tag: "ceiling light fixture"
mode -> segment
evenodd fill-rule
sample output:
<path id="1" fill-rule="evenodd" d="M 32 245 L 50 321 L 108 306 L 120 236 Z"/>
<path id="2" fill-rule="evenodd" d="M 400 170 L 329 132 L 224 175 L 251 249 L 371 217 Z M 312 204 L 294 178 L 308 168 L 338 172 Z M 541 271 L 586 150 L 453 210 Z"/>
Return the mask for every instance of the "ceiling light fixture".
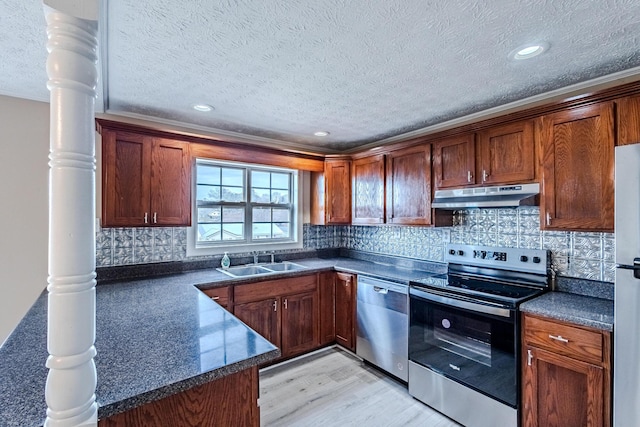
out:
<path id="1" fill-rule="evenodd" d="M 192 106 L 193 109 L 200 112 L 208 112 L 213 110 L 215 108 L 210 105 L 206 104 L 196 104 Z"/>
<path id="2" fill-rule="evenodd" d="M 510 52 L 509 57 L 515 60 L 520 60 L 529 59 L 537 56 L 541 54 L 549 49 L 549 44 L 545 42 L 539 42 L 541 43 L 530 44 L 524 45 L 517 48 Z"/>
<path id="3" fill-rule="evenodd" d="M 313 135 L 320 137 L 324 137 L 329 135 L 330 133 L 327 131 L 318 131 L 313 133 L 315 134 Z"/>

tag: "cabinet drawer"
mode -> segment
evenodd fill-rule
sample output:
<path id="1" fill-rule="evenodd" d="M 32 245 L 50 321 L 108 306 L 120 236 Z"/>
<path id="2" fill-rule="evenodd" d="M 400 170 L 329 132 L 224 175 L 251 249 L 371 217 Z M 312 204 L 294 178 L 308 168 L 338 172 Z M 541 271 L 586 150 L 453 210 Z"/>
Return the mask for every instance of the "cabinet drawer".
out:
<path id="1" fill-rule="evenodd" d="M 600 364 L 603 362 L 603 336 L 601 332 L 567 324 L 553 321 L 549 321 L 526 315 L 524 325 L 524 340 L 528 345 L 532 345 L 577 359 Z"/>
<path id="2" fill-rule="evenodd" d="M 311 291 L 317 290 L 317 279 L 315 274 L 311 275 L 301 276 L 283 279 L 267 280 L 256 283 L 234 286 L 234 303 L 238 304 L 243 303 L 261 300 Z"/>
<path id="3" fill-rule="evenodd" d="M 229 292 L 230 290 L 228 286 L 223 286 L 225 287 L 220 287 L 202 290 L 203 294 L 204 293 L 217 303 L 224 307 L 228 306 L 229 298 Z"/>

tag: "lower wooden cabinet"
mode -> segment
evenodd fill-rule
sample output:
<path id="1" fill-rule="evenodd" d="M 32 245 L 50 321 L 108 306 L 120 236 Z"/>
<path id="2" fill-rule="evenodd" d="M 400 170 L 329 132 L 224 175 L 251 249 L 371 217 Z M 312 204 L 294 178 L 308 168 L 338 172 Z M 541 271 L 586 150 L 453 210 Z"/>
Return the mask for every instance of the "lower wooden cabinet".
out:
<path id="1" fill-rule="evenodd" d="M 335 286 L 336 274 L 333 270 L 325 272 L 319 273 L 318 280 L 318 285 L 320 301 L 320 345 L 328 345 L 336 341 L 335 328 Z"/>
<path id="2" fill-rule="evenodd" d="M 609 332 L 584 327 L 525 314 L 523 318 L 523 340 L 522 427 L 609 427 L 611 423 L 611 337 Z"/>
<path id="3" fill-rule="evenodd" d="M 99 420 L 98 427 L 162 426 L 181 427 L 195 426 L 210 427 L 224 427 L 228 426 L 249 427 L 258 427 L 260 423 L 260 409 L 258 405 L 259 384 L 258 371 L 256 366 L 219 379 L 143 405 L 108 418 Z"/>
<path id="4" fill-rule="evenodd" d="M 250 284 L 234 286 L 234 315 L 275 345 L 281 349 L 282 357 L 285 358 L 301 354 L 319 346 L 319 300 L 316 274 L 312 275 L 276 280 L 271 280 Z"/>
<path id="5" fill-rule="evenodd" d="M 335 332 L 336 342 L 351 351 L 355 351 L 355 339 L 356 285 L 356 276 L 352 274 L 337 272 L 335 283 Z"/>

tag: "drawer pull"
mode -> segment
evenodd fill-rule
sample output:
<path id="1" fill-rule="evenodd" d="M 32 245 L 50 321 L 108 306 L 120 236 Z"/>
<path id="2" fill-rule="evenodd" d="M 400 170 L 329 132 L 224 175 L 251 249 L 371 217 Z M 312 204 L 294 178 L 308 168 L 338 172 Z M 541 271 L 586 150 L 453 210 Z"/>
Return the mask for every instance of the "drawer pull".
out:
<path id="1" fill-rule="evenodd" d="M 220 299 L 220 297 L 218 296 L 214 296 L 210 298 L 215 301 L 216 301 Z"/>
<path id="2" fill-rule="evenodd" d="M 564 338 L 560 335 L 556 336 L 549 334 L 549 338 L 551 339 L 565 343 L 568 343 L 569 341 L 568 339 Z"/>

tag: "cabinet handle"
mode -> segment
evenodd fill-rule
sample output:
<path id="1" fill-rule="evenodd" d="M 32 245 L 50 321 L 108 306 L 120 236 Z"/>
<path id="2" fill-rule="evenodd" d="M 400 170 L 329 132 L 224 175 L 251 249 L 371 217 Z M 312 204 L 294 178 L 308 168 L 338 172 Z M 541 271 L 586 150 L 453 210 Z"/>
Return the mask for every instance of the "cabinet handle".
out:
<path id="1" fill-rule="evenodd" d="M 147 224 L 148 224 L 148 214 L 149 213 L 145 212 L 144 217 L 144 223 Z"/>
<path id="2" fill-rule="evenodd" d="M 546 215 L 546 225 L 549 226 L 551 225 L 551 216 L 549 212 L 547 210 Z"/>
<path id="3" fill-rule="evenodd" d="M 221 298 L 218 296 L 214 296 L 210 298 L 213 299 L 211 300 L 217 301 Z"/>
<path id="4" fill-rule="evenodd" d="M 471 183 L 472 181 L 473 176 L 472 175 L 471 171 L 468 171 L 467 175 L 467 179 L 468 183 Z"/>
<path id="5" fill-rule="evenodd" d="M 568 343 L 569 341 L 568 339 L 564 338 L 560 335 L 556 336 L 549 334 L 549 338 L 551 339 L 565 343 Z"/>
<path id="6" fill-rule="evenodd" d="M 527 365 L 529 366 L 533 365 L 532 364 L 533 355 L 532 352 L 529 348 L 527 351 Z"/>
<path id="7" fill-rule="evenodd" d="M 273 304 L 274 312 L 277 312 L 277 300 L 274 300 Z"/>
<path id="8" fill-rule="evenodd" d="M 486 171 L 487 170 L 483 170 L 483 182 L 486 182 L 488 175 Z"/>
<path id="9" fill-rule="evenodd" d="M 288 301 L 285 297 L 284 304 L 284 308 L 287 309 L 288 309 Z"/>
<path id="10" fill-rule="evenodd" d="M 154 212 L 153 217 L 153 223 L 156 224 L 157 222 L 157 212 Z"/>

